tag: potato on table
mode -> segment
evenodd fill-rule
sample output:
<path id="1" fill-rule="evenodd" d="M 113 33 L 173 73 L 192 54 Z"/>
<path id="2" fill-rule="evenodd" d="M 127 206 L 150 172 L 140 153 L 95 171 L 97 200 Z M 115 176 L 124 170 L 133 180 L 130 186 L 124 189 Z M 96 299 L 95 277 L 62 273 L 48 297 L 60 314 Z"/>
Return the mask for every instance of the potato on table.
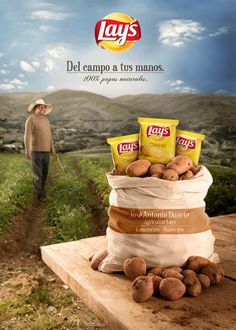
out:
<path id="1" fill-rule="evenodd" d="M 171 301 L 177 300 L 183 296 L 186 290 L 186 288 L 182 281 L 176 278 L 172 278 L 170 277 L 162 280 L 159 287 L 160 295 L 164 298 Z"/>
<path id="2" fill-rule="evenodd" d="M 92 256 L 89 257 L 90 262 L 91 260 L 90 266 L 95 270 L 97 270 L 100 263 L 107 257 L 108 253 L 108 251 L 106 250 L 102 250 L 104 251 L 100 251 L 96 253 Z"/>
<path id="3" fill-rule="evenodd" d="M 139 276 L 143 276 L 146 275 L 146 271 L 147 271 L 146 267 L 146 263 L 144 259 L 140 257 L 135 257 L 127 259 L 126 259 L 123 265 L 123 269 L 126 276 L 131 280 L 133 280 Z"/>
<path id="4" fill-rule="evenodd" d="M 134 300 L 134 301 L 138 303 L 143 302 L 147 300 L 152 296 L 154 291 L 154 287 L 152 277 L 148 276 L 140 276 L 136 278 L 132 284 L 132 297 Z"/>
<path id="5" fill-rule="evenodd" d="M 184 270 L 182 274 L 184 277 L 183 282 L 186 286 L 186 287 L 188 294 L 195 297 L 200 295 L 202 290 L 202 288 L 201 284 L 194 271 L 190 270 L 186 269 L 188 270 Z"/>
<path id="6" fill-rule="evenodd" d="M 197 274 L 197 277 L 201 284 L 203 290 L 204 289 L 205 289 L 209 287 L 211 283 L 210 280 L 210 279 L 207 275 L 201 274 Z"/>
<path id="7" fill-rule="evenodd" d="M 192 256 L 188 258 L 186 268 L 192 270 L 196 273 L 200 273 L 202 268 L 204 265 L 208 265 L 210 263 L 208 259 L 203 257 L 197 256 Z"/>
<path id="8" fill-rule="evenodd" d="M 222 267 L 221 264 L 217 263 L 208 262 L 210 263 L 208 265 L 204 265 L 201 270 L 201 273 L 208 276 L 210 279 L 211 284 L 219 284 L 223 281 L 224 277 L 224 272 Z"/>

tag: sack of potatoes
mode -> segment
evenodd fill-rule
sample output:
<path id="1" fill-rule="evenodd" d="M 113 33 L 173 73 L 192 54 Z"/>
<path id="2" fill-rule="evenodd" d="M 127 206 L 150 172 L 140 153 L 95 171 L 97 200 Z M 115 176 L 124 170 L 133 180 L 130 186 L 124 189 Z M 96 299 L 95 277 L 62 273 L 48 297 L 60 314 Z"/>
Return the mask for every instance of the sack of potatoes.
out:
<path id="1" fill-rule="evenodd" d="M 190 132 L 176 130 L 178 120 L 145 118 L 139 118 L 140 128 L 140 133 L 126 136 L 108 139 L 112 152 L 114 167 L 113 173 L 107 173 L 107 181 L 111 188 L 108 211 L 109 219 L 106 233 L 108 242 L 107 256 L 99 264 L 98 269 L 103 272 L 109 273 L 117 271 L 122 271 L 125 260 L 134 256 L 138 256 L 144 259 L 148 268 L 158 267 L 167 267 L 174 265 L 181 267 L 190 256 L 195 255 L 206 258 L 213 262 L 219 262 L 219 257 L 214 251 L 215 238 L 212 233 L 209 218 L 205 212 L 205 204 L 204 199 L 213 181 L 211 174 L 206 167 L 198 164 L 203 135 Z"/>

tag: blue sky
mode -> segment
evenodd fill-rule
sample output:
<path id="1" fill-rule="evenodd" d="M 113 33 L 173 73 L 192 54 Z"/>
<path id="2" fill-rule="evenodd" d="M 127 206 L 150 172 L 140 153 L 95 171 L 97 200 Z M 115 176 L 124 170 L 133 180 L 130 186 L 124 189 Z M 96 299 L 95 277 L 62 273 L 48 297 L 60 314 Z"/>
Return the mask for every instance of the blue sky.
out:
<path id="1" fill-rule="evenodd" d="M 81 0 L 61 1 L 49 0 L 41 1 L 33 0 L 11 1 L 1 0 L 0 5 L 1 34 L 0 39 L 0 92 L 43 91 L 52 91 L 60 89 L 78 89 L 91 91 L 111 97 L 127 94 L 152 93 L 205 93 L 236 94 L 236 20 L 236 0 L 156 0 L 122 0 L 113 2 L 106 0 Z M 138 19 L 142 29 L 142 38 L 128 52 L 114 53 L 100 49 L 96 44 L 94 37 L 94 29 L 96 22 L 108 14 L 115 12 L 123 12 Z M 83 64 L 107 64 L 111 66 L 122 62 L 126 64 L 162 64 L 165 69 L 165 73 L 144 73 L 146 82 L 113 82 L 109 83 L 87 82 L 83 81 L 85 74 L 72 74 L 66 73 L 66 60 L 79 61 Z M 140 77 L 139 73 L 123 75 L 129 77 Z M 107 74 L 103 77 L 114 77 L 114 75 Z"/>

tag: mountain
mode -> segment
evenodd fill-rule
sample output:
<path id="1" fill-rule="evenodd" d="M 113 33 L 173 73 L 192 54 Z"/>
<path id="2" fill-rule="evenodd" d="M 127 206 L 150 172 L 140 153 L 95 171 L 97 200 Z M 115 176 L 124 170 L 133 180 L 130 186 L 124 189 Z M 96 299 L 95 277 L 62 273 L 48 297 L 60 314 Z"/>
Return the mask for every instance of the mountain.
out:
<path id="1" fill-rule="evenodd" d="M 49 93 L 14 93 L 0 94 L 0 121 L 1 125 L 0 134 L 3 144 L 21 142 L 23 138 L 24 122 L 28 115 L 26 111 L 29 104 L 39 98 L 44 98 L 47 103 L 53 103 L 54 111 L 49 115 L 53 128 L 53 134 L 57 150 L 66 151 L 101 145 L 106 145 L 106 137 L 133 133 L 138 132 L 139 128 L 137 117 L 171 118 L 180 119 L 179 128 L 205 134 L 207 139 L 203 142 L 203 159 L 210 162 L 235 165 L 235 152 L 234 143 L 236 134 L 235 130 L 236 96 L 218 95 L 212 94 L 208 95 L 186 94 L 152 94 L 126 95 L 112 99 L 89 92 L 68 90 L 61 90 Z"/>

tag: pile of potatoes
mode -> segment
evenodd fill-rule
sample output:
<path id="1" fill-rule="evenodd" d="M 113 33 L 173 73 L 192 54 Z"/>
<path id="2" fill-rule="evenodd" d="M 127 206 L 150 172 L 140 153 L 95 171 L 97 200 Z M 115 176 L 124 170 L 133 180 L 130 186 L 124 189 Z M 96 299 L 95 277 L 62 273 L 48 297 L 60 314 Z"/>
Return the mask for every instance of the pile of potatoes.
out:
<path id="1" fill-rule="evenodd" d="M 221 265 L 216 263 L 211 262 L 205 258 L 197 256 L 190 256 L 188 259 L 184 268 L 176 266 L 165 268 L 157 267 L 147 270 L 146 263 L 143 258 L 137 257 L 130 258 L 125 261 L 123 266 L 124 272 L 129 279 L 133 282 L 131 287 L 132 291 L 132 298 L 138 303 L 146 301 L 153 295 L 159 295 L 167 300 L 173 301 L 179 299 L 185 294 L 195 297 L 200 295 L 203 289 L 207 288 L 211 285 L 219 284 L 223 281 L 224 273 Z"/>
<path id="2" fill-rule="evenodd" d="M 125 260 L 123 266 L 124 274 L 133 282 L 131 287 L 133 300 L 138 303 L 144 302 L 154 295 L 155 296 L 159 295 L 166 300 L 173 301 L 179 299 L 185 294 L 195 297 L 199 296 L 203 290 L 207 288 L 211 285 L 219 284 L 223 281 L 224 273 L 222 266 L 218 263 L 214 263 L 203 257 L 197 256 L 191 256 L 188 259 L 183 268 L 176 266 L 166 268 L 156 267 L 148 270 L 145 259 L 140 257 L 133 257 Z M 105 250 L 89 256 L 90 264 L 94 270 L 98 269 L 99 263 L 108 255 L 107 250 Z"/>
<path id="3" fill-rule="evenodd" d="M 194 165 L 192 159 L 185 155 L 178 155 L 170 162 L 166 165 L 162 164 L 153 164 L 148 160 L 137 160 L 133 162 L 126 167 L 126 174 L 131 177 L 145 177 L 147 176 L 159 178 L 165 180 L 173 181 L 182 180 L 189 180 L 193 178 L 197 174 L 201 167 Z M 113 171 L 113 174 L 116 174 L 116 171 Z"/>

